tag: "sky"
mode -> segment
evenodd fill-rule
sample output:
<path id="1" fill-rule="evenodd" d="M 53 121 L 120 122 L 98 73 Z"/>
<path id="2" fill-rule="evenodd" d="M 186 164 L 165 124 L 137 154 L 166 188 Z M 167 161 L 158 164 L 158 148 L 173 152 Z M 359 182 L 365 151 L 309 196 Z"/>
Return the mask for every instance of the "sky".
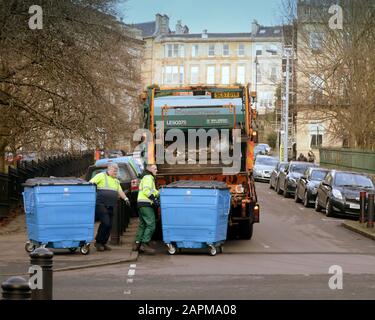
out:
<path id="1" fill-rule="evenodd" d="M 255 19 L 262 25 L 275 25 L 280 23 L 280 17 L 278 13 L 281 5 L 282 0 L 127 0 L 125 4 L 119 7 L 119 13 L 123 18 L 125 23 L 137 23 L 155 21 L 155 13 L 166 14 L 170 17 L 170 28 L 174 31 L 177 20 L 182 20 L 182 24 L 188 26 L 191 33 L 201 33 L 205 28 L 210 32 L 250 32 L 251 28 L 251 22 Z"/>

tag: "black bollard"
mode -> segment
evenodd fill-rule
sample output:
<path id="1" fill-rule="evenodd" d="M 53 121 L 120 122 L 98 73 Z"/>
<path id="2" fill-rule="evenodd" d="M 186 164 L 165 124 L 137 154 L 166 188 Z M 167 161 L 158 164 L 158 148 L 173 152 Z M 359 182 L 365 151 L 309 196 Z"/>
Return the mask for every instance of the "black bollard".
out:
<path id="1" fill-rule="evenodd" d="M 111 233 L 110 238 L 110 244 L 113 245 L 119 245 L 120 243 L 120 214 L 119 201 L 114 208 L 113 211 L 113 216 Z"/>
<path id="2" fill-rule="evenodd" d="M 360 192 L 360 212 L 359 221 L 360 223 L 364 223 L 365 222 L 366 204 L 366 192 L 362 192 L 364 191 Z"/>
<path id="3" fill-rule="evenodd" d="M 30 255 L 30 259 L 31 267 L 36 266 L 40 266 L 42 273 L 42 288 L 38 288 L 32 289 L 31 298 L 33 300 L 52 300 L 53 292 L 53 252 L 43 247 L 39 247 L 33 251 Z M 37 271 L 35 273 L 30 275 L 31 278 Z"/>
<path id="4" fill-rule="evenodd" d="M 367 228 L 373 228 L 374 226 L 374 197 L 375 195 L 373 193 L 368 195 L 368 202 L 367 211 L 368 215 Z"/>
<path id="5" fill-rule="evenodd" d="M 31 291 L 29 285 L 29 284 L 24 278 L 17 276 L 8 279 L 4 282 L 3 282 L 1 286 L 2 288 L 2 299 L 5 300 L 30 300 L 31 296 Z"/>

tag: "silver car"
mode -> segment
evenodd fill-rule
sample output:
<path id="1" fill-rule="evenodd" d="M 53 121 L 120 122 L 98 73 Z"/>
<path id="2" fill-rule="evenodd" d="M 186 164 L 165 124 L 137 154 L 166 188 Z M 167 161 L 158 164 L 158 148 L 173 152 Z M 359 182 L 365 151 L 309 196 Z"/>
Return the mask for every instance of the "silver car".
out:
<path id="1" fill-rule="evenodd" d="M 269 182 L 270 180 L 271 174 L 272 172 L 278 164 L 279 163 L 278 159 L 273 157 L 262 155 L 258 155 L 255 160 L 254 169 L 253 167 L 254 177 L 255 181 L 264 181 Z"/>

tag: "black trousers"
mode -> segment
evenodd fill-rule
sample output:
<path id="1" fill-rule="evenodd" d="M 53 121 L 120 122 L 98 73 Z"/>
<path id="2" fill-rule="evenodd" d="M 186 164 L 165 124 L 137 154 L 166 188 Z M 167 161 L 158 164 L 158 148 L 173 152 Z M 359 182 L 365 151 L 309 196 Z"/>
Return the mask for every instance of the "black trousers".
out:
<path id="1" fill-rule="evenodd" d="M 113 207 L 106 206 L 101 204 L 97 204 L 96 207 L 95 213 L 96 217 L 96 219 L 100 221 L 100 223 L 95 240 L 96 240 L 97 243 L 102 244 L 106 244 L 110 236 L 112 227 L 113 215 Z"/>

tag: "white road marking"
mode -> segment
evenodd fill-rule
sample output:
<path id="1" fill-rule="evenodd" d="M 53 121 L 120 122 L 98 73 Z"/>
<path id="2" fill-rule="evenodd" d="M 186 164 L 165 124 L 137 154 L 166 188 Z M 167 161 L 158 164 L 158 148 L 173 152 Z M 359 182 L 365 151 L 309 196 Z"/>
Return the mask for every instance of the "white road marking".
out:
<path id="1" fill-rule="evenodd" d="M 131 264 L 129 268 L 134 269 L 136 268 L 136 264 Z"/>
<path id="2" fill-rule="evenodd" d="M 327 219 L 323 218 L 320 220 L 324 221 L 333 222 L 343 222 L 346 220 L 338 219 Z"/>
<path id="3" fill-rule="evenodd" d="M 271 247 L 263 243 L 260 244 L 265 248 L 268 249 Z"/>
<path id="4" fill-rule="evenodd" d="M 129 278 L 130 277 L 135 275 L 135 271 L 137 270 L 133 269 L 129 269 L 128 274 Z"/>
<path id="5" fill-rule="evenodd" d="M 305 210 L 306 209 L 302 207 L 298 208 L 301 210 Z"/>
<path id="6" fill-rule="evenodd" d="M 124 292 L 124 295 L 130 295 L 131 294 L 131 290 L 124 290 L 123 294 Z"/>
<path id="7" fill-rule="evenodd" d="M 127 283 L 133 283 L 134 279 L 130 278 L 128 280 L 127 278 Z"/>

